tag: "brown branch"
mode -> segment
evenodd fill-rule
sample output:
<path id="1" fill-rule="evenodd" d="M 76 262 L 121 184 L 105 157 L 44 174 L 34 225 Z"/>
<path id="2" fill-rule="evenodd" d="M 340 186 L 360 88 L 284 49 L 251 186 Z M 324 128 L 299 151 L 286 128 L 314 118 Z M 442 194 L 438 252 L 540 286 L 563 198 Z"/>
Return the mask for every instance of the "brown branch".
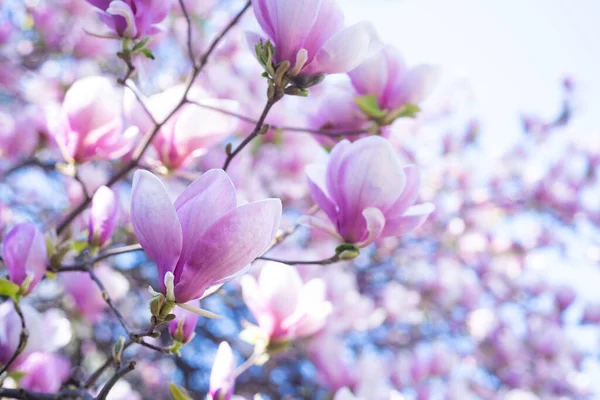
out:
<path id="1" fill-rule="evenodd" d="M 189 76 L 186 83 L 184 93 L 181 100 L 166 118 L 161 122 L 155 125 L 142 142 L 138 146 L 134 152 L 131 161 L 121 168 L 105 185 L 109 187 L 122 179 L 130 173 L 139 163 L 141 158 L 150 145 L 152 141 L 165 123 L 187 102 L 187 96 L 196 78 L 206 65 L 210 57 L 220 42 L 232 28 L 236 25 L 243 15 L 252 6 L 249 0 L 243 8 L 213 41 L 206 53 L 201 57 L 199 65 L 194 65 L 192 72 Z M 87 208 L 91 201 L 90 199 L 86 199 L 68 214 L 57 226 L 57 234 L 61 234 L 77 216 Z M 129 67 L 128 72 L 122 82 L 123 85 L 133 71 Z"/>
<path id="2" fill-rule="evenodd" d="M 113 386 L 123 377 L 128 373 L 134 370 L 136 365 L 136 361 L 130 361 L 127 365 L 119 369 L 115 373 L 103 387 L 101 391 L 95 399 L 96 400 L 105 400 Z"/>
<path id="3" fill-rule="evenodd" d="M 194 67 L 196 66 L 195 59 L 192 42 L 192 23 L 191 18 L 183 0 L 179 0 L 180 7 L 185 18 L 187 23 L 187 39 L 188 55 L 191 62 Z"/>
<path id="4" fill-rule="evenodd" d="M 259 260 L 276 262 L 293 266 L 296 265 L 310 265 L 314 264 L 323 265 L 328 265 L 336 263 L 341 261 L 338 254 L 337 254 L 329 258 L 321 260 L 305 261 L 283 260 L 267 257 L 259 257 L 255 260 Z"/>
<path id="5" fill-rule="evenodd" d="M 96 284 L 101 291 L 103 298 L 117 318 L 119 322 L 129 337 L 131 333 L 123 316 L 114 303 L 108 293 L 105 287 L 98 277 L 95 273 L 91 265 L 87 265 L 87 271 L 91 278 Z"/>
<path id="6" fill-rule="evenodd" d="M 368 133 L 367 129 L 349 131 L 333 132 L 328 130 L 297 127 L 271 125 L 271 129 L 277 129 L 287 131 L 305 133 L 334 138 L 337 138 L 349 136 L 355 136 Z M 210 110 L 234 117 L 246 122 L 254 124 L 258 123 L 258 121 L 249 117 L 225 109 L 195 101 L 189 101 L 189 103 Z"/>
<path id="7" fill-rule="evenodd" d="M 228 167 L 232 161 L 253 139 L 257 137 L 263 128 L 265 120 L 269 112 L 275 103 L 276 104 L 282 97 L 272 97 L 274 98 L 269 98 L 258 121 L 257 121 L 254 129 L 232 152 L 228 152 L 226 160 L 222 169 L 226 171 Z"/>
<path id="8" fill-rule="evenodd" d="M 87 266 L 91 266 L 100 261 L 110 257 L 122 254 L 143 250 L 140 244 L 136 244 L 132 245 L 124 246 L 121 247 L 113 248 L 104 252 L 92 259 L 78 263 L 61 267 L 61 268 L 54 272 L 70 272 L 77 271 L 86 272 L 88 271 Z"/>
<path id="9" fill-rule="evenodd" d="M 46 393 L 30 391 L 22 389 L 16 389 L 0 388 L 0 398 L 6 398 L 26 400 L 66 400 L 70 399 L 75 400 L 93 400 L 93 396 L 81 389 L 69 389 L 60 391 L 57 393 Z"/>

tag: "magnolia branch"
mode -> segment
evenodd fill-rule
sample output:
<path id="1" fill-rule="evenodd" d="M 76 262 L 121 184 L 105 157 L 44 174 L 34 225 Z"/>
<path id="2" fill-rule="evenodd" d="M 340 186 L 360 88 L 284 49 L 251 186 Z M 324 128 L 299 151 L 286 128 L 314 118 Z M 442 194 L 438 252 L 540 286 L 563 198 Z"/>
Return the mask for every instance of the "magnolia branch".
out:
<path id="1" fill-rule="evenodd" d="M 250 143 L 262 132 L 264 125 L 265 120 L 269 112 L 275 103 L 280 100 L 283 95 L 269 98 L 258 121 L 256 123 L 254 130 L 237 146 L 235 150 L 231 151 L 228 146 L 227 158 L 222 169 L 226 171 L 233 159 Z"/>
<path id="2" fill-rule="evenodd" d="M 270 125 L 270 129 L 276 129 L 284 131 L 307 133 L 326 137 L 337 138 L 349 136 L 356 136 L 368 133 L 367 129 L 354 130 L 350 131 L 333 132 L 328 130 L 297 127 Z M 224 109 L 212 105 L 204 104 L 200 102 L 190 100 L 189 103 L 197 106 L 203 108 L 234 117 L 243 121 L 254 124 L 258 124 L 258 121 L 249 117 Z"/>
<path id="3" fill-rule="evenodd" d="M 0 369 L 0 377 L 6 372 L 24 350 L 27 344 L 29 334 L 27 329 L 24 315 L 18 301 L 13 301 L 15 311 L 19 317 L 21 322 L 21 331 L 19 337 L 19 342 L 17 347 L 14 353 L 7 363 Z"/>
<path id="4" fill-rule="evenodd" d="M 306 261 L 284 260 L 267 257 L 259 257 L 255 260 L 271 261 L 292 266 L 297 265 L 311 265 L 315 264 L 320 265 L 328 265 L 336 263 L 342 261 L 338 253 L 330 258 L 319 260 Z"/>
<path id="5" fill-rule="evenodd" d="M 183 96 L 179 102 L 171 112 L 165 119 L 154 126 L 143 141 L 138 145 L 133 154 L 131 161 L 121 168 L 105 185 L 110 187 L 125 177 L 139 164 L 140 160 L 160 130 L 170 119 L 187 101 L 187 96 L 195 80 L 206 65 L 210 57 L 217 47 L 220 42 L 226 35 L 239 21 L 243 15 L 251 7 L 251 3 L 249 0 L 242 9 L 212 42 L 207 51 L 202 55 L 199 65 L 194 64 L 192 71 L 187 80 Z M 64 218 L 57 226 L 57 234 L 61 234 L 79 214 L 87 208 L 92 200 L 88 198 L 83 201 Z M 132 72 L 130 67 L 128 73 L 122 83 L 124 84 Z"/>

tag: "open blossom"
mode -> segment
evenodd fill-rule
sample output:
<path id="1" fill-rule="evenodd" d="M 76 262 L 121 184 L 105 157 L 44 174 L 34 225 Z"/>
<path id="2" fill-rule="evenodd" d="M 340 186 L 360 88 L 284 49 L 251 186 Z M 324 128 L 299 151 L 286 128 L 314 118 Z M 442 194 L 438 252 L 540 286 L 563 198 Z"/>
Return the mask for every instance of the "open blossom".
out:
<path id="1" fill-rule="evenodd" d="M 285 341 L 314 334 L 323 328 L 327 318 L 332 310 L 332 305 L 326 299 L 326 288 L 323 280 L 316 278 L 303 283 L 296 269 L 288 265 L 269 263 L 261 271 L 258 281 L 249 275 L 243 277 L 241 282 L 243 299 L 257 321 L 262 334 L 270 341 Z"/>
<path id="2" fill-rule="evenodd" d="M 108 305 L 102 296 L 102 292 L 87 272 L 72 272 L 70 273 L 61 275 L 61 281 L 67 293 L 72 297 L 76 309 L 88 320 L 92 322 L 97 322 Z M 126 296 L 129 291 L 130 287 L 129 281 L 122 274 L 105 264 L 101 264 L 95 268 L 95 273 L 105 287 L 112 300 L 117 302 Z"/>
<path id="3" fill-rule="evenodd" d="M 149 257 L 156 262 L 159 274 L 159 281 L 161 292 L 169 297 L 165 278 L 173 277 L 174 299 L 178 304 L 202 297 L 208 287 L 224 283 L 239 274 L 250 262 L 263 253 L 272 240 L 279 226 L 282 206 L 279 199 L 266 199 L 238 207 L 235 188 L 224 170 L 213 169 L 207 172 L 189 186 L 173 204 L 161 181 L 151 173 L 141 170 L 134 173 L 131 209 L 132 223 L 136 236 Z"/>
<path id="4" fill-rule="evenodd" d="M 396 110 L 407 104 L 417 104 L 423 101 L 429 94 L 437 81 L 438 71 L 436 67 L 428 65 L 420 65 L 408 69 L 399 51 L 394 47 L 388 45 L 371 57 L 367 59 L 349 73 L 353 85 L 360 95 L 375 95 L 380 109 L 391 111 Z"/>
<path id="5" fill-rule="evenodd" d="M 347 243 L 351 243 L 361 247 L 367 246 L 378 238 L 401 235 L 420 226 L 434 209 L 433 205 L 429 203 L 413 205 L 418 197 L 419 179 L 417 168 L 411 165 L 403 166 L 398 155 L 389 141 L 379 136 L 370 136 L 351 143 L 345 140 L 335 146 L 326 165 L 320 164 L 309 165 L 306 169 L 312 198 L 331 220 L 333 226 L 326 225 L 323 221 L 313 218 L 312 222 L 338 236 Z"/>
<path id="6" fill-rule="evenodd" d="M 173 0 L 85 0 L 89 3 L 99 9 L 98 14 L 103 23 L 108 27 L 110 31 L 107 35 L 112 37 L 143 38 L 147 36 L 155 34 L 161 31 L 157 25 L 161 23 L 167 16 L 173 4 Z"/>
<path id="7" fill-rule="evenodd" d="M 92 201 L 89 218 L 89 240 L 91 245 L 100 247 L 106 244 L 110 239 L 117 225 L 119 213 L 119 202 L 117 196 L 111 189 L 106 186 L 101 186 L 94 195 Z"/>
<path id="8" fill-rule="evenodd" d="M 70 377 L 71 364 L 70 360 L 64 356 L 54 353 L 36 352 L 27 356 L 16 369 L 26 375 L 19 381 L 20 388 L 43 393 L 52 393 L 58 391 L 62 385 Z"/>
<path id="9" fill-rule="evenodd" d="M 218 112 L 192 104 L 188 104 L 181 107 L 162 127 L 152 143 L 156 156 L 162 165 L 170 169 L 177 169 L 182 167 L 193 158 L 203 155 L 213 146 L 219 143 L 234 131 L 237 123 L 236 119 Z M 158 120 L 163 120 L 177 107 L 183 95 L 184 89 L 181 85 L 150 97 L 146 103 L 148 108 Z M 153 123 L 133 96 L 127 99 L 132 101 L 127 103 L 128 109 L 127 113 L 132 121 L 143 134 L 153 128 Z M 220 108 L 232 109 L 232 101 L 205 98 L 195 89 L 190 96 L 203 104 Z"/>
<path id="10" fill-rule="evenodd" d="M 2 255 L 11 281 L 20 286 L 25 283 L 27 286 L 25 294 L 30 293 L 44 275 L 46 271 L 48 260 L 46 245 L 46 240 L 42 232 L 32 223 L 22 223 L 13 227 L 5 236 L 3 243 Z"/>
<path id="11" fill-rule="evenodd" d="M 52 127 L 54 137 L 66 161 L 80 163 L 100 159 L 113 159 L 122 156 L 128 152 L 132 144 L 132 138 L 127 134 L 123 134 L 121 114 L 121 97 L 109 79 L 101 76 L 85 77 L 77 81 L 67 91 L 60 110 L 59 122 Z"/>
<path id="12" fill-rule="evenodd" d="M 232 398 L 235 388 L 235 377 L 236 361 L 231 348 L 227 342 L 221 342 L 218 348 L 213 365 L 210 377 L 209 394 L 213 400 L 228 400 Z"/>
<path id="13" fill-rule="evenodd" d="M 275 47 L 274 62 L 290 61 L 291 67 L 287 75 L 305 77 L 348 72 L 360 64 L 365 58 L 373 53 L 379 46 L 373 26 L 365 21 L 345 28 L 343 12 L 334 0 L 252 0 L 253 9 L 260 25 Z M 259 42 L 260 38 L 251 38 L 253 45 Z"/>
<path id="14" fill-rule="evenodd" d="M 172 338 L 182 343 L 188 343 L 195 337 L 195 330 L 199 317 L 198 313 L 191 312 L 177 306 L 172 312 L 177 317 L 169 323 L 169 331 Z"/>

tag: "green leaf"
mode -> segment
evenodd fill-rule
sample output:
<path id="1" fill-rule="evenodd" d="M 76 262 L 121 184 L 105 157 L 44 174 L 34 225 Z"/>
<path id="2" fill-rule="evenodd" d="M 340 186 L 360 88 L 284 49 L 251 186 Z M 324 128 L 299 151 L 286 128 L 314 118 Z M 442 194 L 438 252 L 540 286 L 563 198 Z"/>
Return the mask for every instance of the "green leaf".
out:
<path id="1" fill-rule="evenodd" d="M 74 240 L 72 244 L 72 248 L 77 254 L 81 254 L 82 252 L 88 248 L 88 240 Z"/>
<path id="2" fill-rule="evenodd" d="M 8 372 L 8 377 L 9 377 L 18 383 L 22 378 L 26 376 L 26 374 L 25 372 L 15 371 L 11 371 L 13 372 Z"/>
<path id="3" fill-rule="evenodd" d="M 153 60 L 155 59 L 155 57 L 151 51 L 150 49 L 144 48 L 139 51 L 146 57 Z"/>
<path id="4" fill-rule="evenodd" d="M 364 96 L 360 96 L 353 99 L 358 106 L 365 114 L 371 118 L 379 119 L 385 117 L 387 113 L 385 110 L 381 110 L 378 104 L 376 95 L 366 95 Z"/>
<path id="5" fill-rule="evenodd" d="M 14 299 L 18 292 L 19 292 L 20 288 L 18 285 L 6 279 L 0 278 L 0 295 L 2 296 L 6 296 Z"/>
<path id="6" fill-rule="evenodd" d="M 133 46 L 135 47 L 132 48 L 132 52 L 138 52 L 142 50 L 147 45 L 151 38 L 149 37 L 147 37 L 143 39 Z"/>
<path id="7" fill-rule="evenodd" d="M 389 116 L 390 123 L 396 120 L 394 119 L 407 117 L 408 118 L 415 118 L 417 114 L 421 111 L 420 107 L 414 104 L 407 103 L 403 107 L 392 112 Z"/>
<path id="8" fill-rule="evenodd" d="M 172 383 L 169 383 L 169 388 L 171 396 L 173 400 L 193 400 L 187 392 L 183 389 Z"/>

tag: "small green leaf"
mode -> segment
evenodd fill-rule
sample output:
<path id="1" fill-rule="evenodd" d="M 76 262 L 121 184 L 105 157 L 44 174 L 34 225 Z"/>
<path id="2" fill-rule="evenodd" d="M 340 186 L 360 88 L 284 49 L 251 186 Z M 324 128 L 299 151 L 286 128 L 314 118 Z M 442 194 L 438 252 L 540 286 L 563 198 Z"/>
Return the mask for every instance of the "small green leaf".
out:
<path id="1" fill-rule="evenodd" d="M 132 52 L 138 52 L 142 50 L 147 45 L 151 38 L 149 37 L 147 37 L 136 43 L 132 49 Z"/>
<path id="2" fill-rule="evenodd" d="M 387 113 L 385 110 L 381 110 L 378 104 L 376 95 L 366 95 L 364 96 L 355 97 L 354 101 L 363 112 L 368 116 L 372 118 L 379 119 L 385 117 Z"/>
<path id="3" fill-rule="evenodd" d="M 411 118 L 415 118 L 417 114 L 421 111 L 420 107 L 414 104 L 408 103 L 401 108 L 392 112 L 391 117 L 395 117 L 393 119 L 406 117 Z"/>
<path id="4" fill-rule="evenodd" d="M 20 287 L 16 284 L 6 279 L 0 278 L 0 295 L 2 296 L 6 296 L 11 298 L 15 298 L 20 289 Z"/>
<path id="5" fill-rule="evenodd" d="M 88 241 L 86 240 L 74 240 L 72 244 L 72 248 L 77 254 L 81 254 L 82 252 L 88 248 Z"/>
<path id="6" fill-rule="evenodd" d="M 144 48 L 139 51 L 146 57 L 153 60 L 155 59 L 155 57 L 151 51 L 150 49 Z"/>
<path id="7" fill-rule="evenodd" d="M 15 371 L 11 371 L 13 372 L 8 372 L 8 377 L 9 377 L 18 383 L 22 378 L 26 376 L 26 374 L 25 372 Z"/>
<path id="8" fill-rule="evenodd" d="M 172 383 L 169 383 L 169 388 L 171 396 L 173 400 L 193 400 L 187 392 L 183 389 Z"/>

